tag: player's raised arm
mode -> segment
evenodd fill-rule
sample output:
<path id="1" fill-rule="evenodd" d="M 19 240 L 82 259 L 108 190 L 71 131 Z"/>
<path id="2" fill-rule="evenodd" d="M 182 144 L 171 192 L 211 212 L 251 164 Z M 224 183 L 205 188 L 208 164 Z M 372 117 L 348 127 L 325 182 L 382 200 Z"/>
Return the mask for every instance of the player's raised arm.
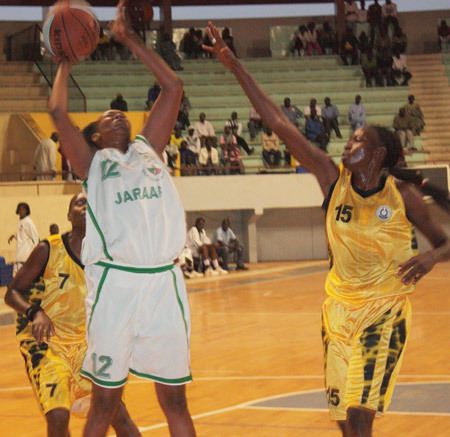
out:
<path id="1" fill-rule="evenodd" d="M 81 178 L 86 179 L 88 175 L 90 164 L 95 153 L 95 149 L 89 146 L 80 132 L 73 124 L 70 119 L 68 113 L 68 84 L 71 66 L 68 61 L 62 61 L 59 65 L 52 89 L 48 105 L 49 112 L 60 135 L 61 153 L 69 160 L 74 171 Z"/>
<path id="2" fill-rule="evenodd" d="M 182 94 L 183 86 L 182 82 L 176 74 L 154 50 L 147 48 L 138 35 L 129 28 L 124 13 L 124 0 L 121 0 L 118 5 L 117 16 L 116 20 L 111 23 L 110 28 L 115 40 L 126 46 L 149 70 L 153 75 L 161 88 L 161 91 L 153 106 L 148 118 L 139 135 L 144 136 L 156 151 L 161 155 L 169 140 L 170 136 L 178 115 Z"/>
<path id="3" fill-rule="evenodd" d="M 256 82 L 250 74 L 242 65 L 223 41 L 217 28 L 209 21 L 207 32 L 214 46 L 214 48 L 203 46 L 204 50 L 214 52 L 218 58 L 235 76 L 255 108 L 264 120 L 265 124 L 275 132 L 284 142 L 292 154 L 301 164 L 305 168 L 316 176 L 324 194 L 327 195 L 331 186 L 339 176 L 339 172 L 337 167 L 329 157 L 322 151 L 312 146 L 296 127 L 284 115 L 279 107 Z"/>

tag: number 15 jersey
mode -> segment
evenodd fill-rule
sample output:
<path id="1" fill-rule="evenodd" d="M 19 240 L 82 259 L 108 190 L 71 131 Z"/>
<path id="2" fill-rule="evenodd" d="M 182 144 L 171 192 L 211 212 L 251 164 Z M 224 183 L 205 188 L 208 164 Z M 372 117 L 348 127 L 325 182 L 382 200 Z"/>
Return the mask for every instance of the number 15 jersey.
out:
<path id="1" fill-rule="evenodd" d="M 331 266 L 326 281 L 326 293 L 334 298 L 354 304 L 364 301 L 414 292 L 414 284 L 404 285 L 398 275 L 399 265 L 415 255 L 413 228 L 407 217 L 403 200 L 392 176 L 387 176 L 379 188 L 370 192 L 360 193 L 352 187 L 351 180 L 352 173 L 341 165 L 339 177 L 329 195 L 326 213 L 326 227 Z"/>

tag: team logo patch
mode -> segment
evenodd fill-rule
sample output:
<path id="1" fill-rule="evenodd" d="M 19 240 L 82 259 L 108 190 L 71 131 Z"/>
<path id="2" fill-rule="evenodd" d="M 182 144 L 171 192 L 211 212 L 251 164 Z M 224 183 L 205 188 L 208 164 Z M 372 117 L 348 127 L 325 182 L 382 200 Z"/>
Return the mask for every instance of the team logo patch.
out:
<path id="1" fill-rule="evenodd" d="M 390 207 L 385 205 L 383 205 L 378 208 L 376 212 L 376 216 L 382 221 L 388 221 L 392 216 L 392 211 Z"/>
<path id="2" fill-rule="evenodd" d="M 162 168 L 150 167 L 152 168 L 147 168 L 148 171 L 154 175 L 156 175 L 160 174 L 162 170 L 160 169 Z"/>

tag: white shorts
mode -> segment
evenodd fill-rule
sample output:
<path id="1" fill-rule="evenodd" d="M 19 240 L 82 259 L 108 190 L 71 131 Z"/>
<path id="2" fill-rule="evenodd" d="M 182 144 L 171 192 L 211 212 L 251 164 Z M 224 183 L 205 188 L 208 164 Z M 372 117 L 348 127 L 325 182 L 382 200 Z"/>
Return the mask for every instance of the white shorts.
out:
<path id="1" fill-rule="evenodd" d="M 144 378 L 171 385 L 184 384 L 191 381 L 189 345 L 190 327 L 190 318 L 187 294 L 182 272 L 179 267 L 172 265 L 154 268 L 139 268 L 125 267 L 101 262 L 96 265 L 85 266 L 85 272 L 88 294 L 86 302 L 87 343 L 89 347 L 80 373 L 99 386 L 115 388 L 125 384 L 129 373 Z"/>

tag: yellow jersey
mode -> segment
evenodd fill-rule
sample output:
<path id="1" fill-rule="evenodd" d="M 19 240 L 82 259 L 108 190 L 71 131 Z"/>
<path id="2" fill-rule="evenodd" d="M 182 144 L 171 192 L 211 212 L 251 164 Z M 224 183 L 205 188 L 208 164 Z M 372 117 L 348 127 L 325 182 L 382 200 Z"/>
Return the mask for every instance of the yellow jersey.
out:
<path id="1" fill-rule="evenodd" d="M 46 240 L 49 246 L 49 257 L 45 268 L 26 293 L 26 297 L 30 303 L 39 303 L 54 324 L 56 334 L 51 337 L 51 341 L 63 344 L 85 343 L 85 309 L 84 302 L 87 294 L 84 273 L 82 264 L 69 248 L 68 233 L 63 235 L 53 235 Z M 25 315 L 18 314 L 16 318 L 16 336 L 19 341 L 34 339 L 31 330 L 31 324 Z"/>
<path id="2" fill-rule="evenodd" d="M 351 172 L 340 165 L 340 176 L 331 190 L 327 200 L 326 219 L 326 227 L 330 258 L 330 268 L 326 282 L 326 293 L 334 298 L 354 304 L 364 301 L 414 292 L 414 284 L 404 285 L 398 275 L 399 265 L 415 255 L 414 247 L 415 241 L 412 225 L 406 216 L 405 206 L 401 195 L 391 174 L 384 178 L 379 188 L 370 192 L 360 193 L 351 186 Z"/>

